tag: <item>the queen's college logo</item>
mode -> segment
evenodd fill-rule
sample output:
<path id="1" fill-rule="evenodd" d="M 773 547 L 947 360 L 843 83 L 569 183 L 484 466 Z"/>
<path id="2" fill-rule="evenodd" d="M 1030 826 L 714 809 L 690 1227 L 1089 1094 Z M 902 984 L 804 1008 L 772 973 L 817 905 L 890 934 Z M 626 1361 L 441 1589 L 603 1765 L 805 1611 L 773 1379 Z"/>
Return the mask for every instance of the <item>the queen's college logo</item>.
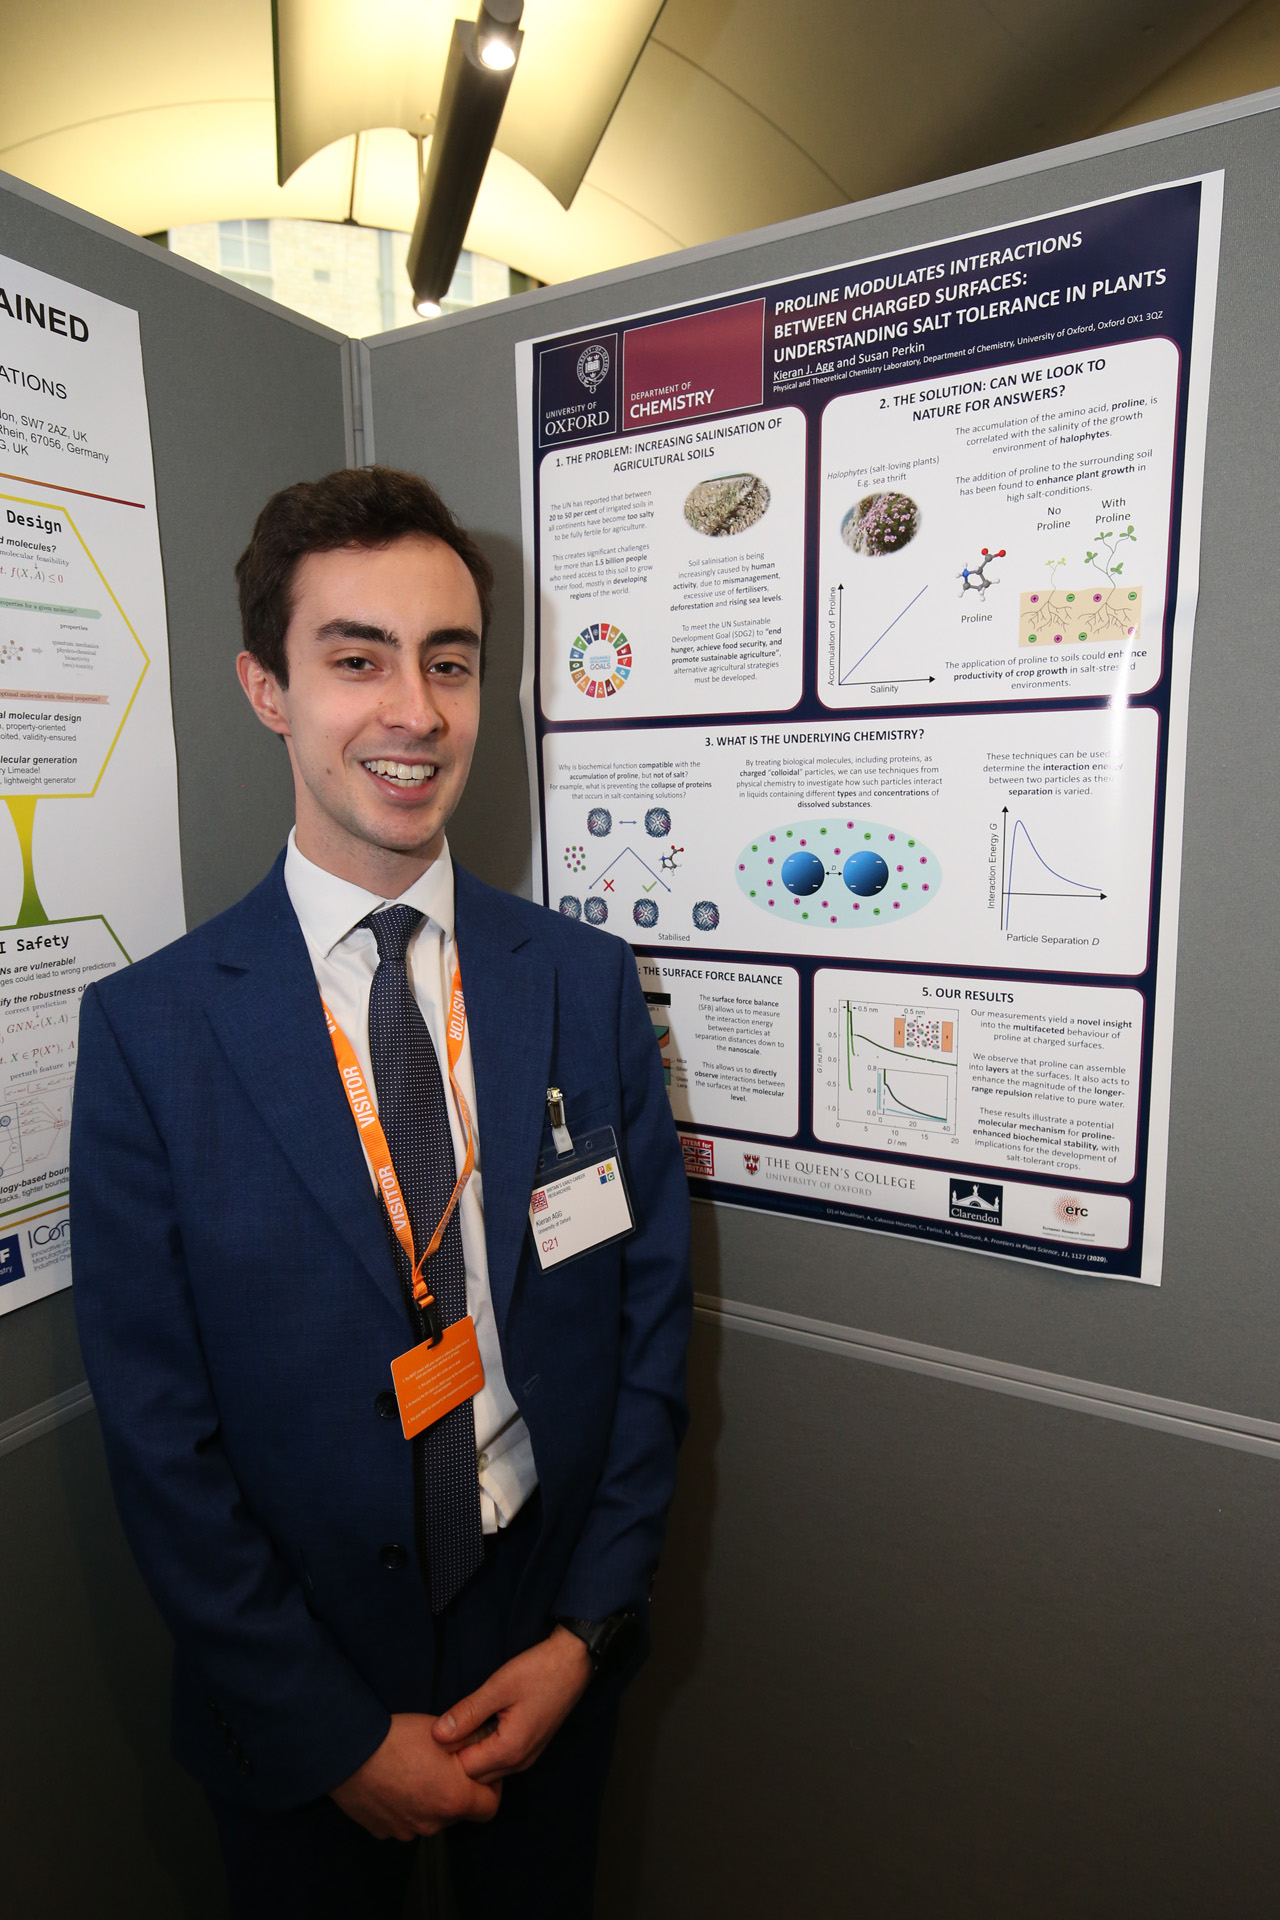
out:
<path id="1" fill-rule="evenodd" d="M 759 1154 L 749 1154 L 744 1152 L 743 1157 L 744 1166 L 747 1173 L 753 1176 L 757 1173 L 759 1165 Z"/>
<path id="2" fill-rule="evenodd" d="M 611 359 L 607 348 L 602 342 L 593 342 L 583 349 L 577 361 L 577 377 L 581 384 L 593 395 L 609 374 Z"/>

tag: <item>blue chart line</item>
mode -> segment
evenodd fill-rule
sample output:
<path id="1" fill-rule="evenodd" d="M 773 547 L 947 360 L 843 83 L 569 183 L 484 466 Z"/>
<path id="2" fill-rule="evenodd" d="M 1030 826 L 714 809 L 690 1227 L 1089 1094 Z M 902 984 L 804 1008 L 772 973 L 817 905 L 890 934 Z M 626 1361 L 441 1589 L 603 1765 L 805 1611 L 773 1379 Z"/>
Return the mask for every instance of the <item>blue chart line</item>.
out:
<path id="1" fill-rule="evenodd" d="M 947 1116 L 945 1111 L 940 1115 L 910 1106 L 894 1089 L 889 1081 L 887 1068 L 880 1071 L 881 1092 L 880 1111 L 891 1114 L 897 1110 L 946 1126 Z M 910 1078 L 936 1079 L 940 1076 L 912 1074 Z M 885 1108 L 884 1101 L 885 1094 L 894 1103 L 893 1107 Z"/>
<path id="2" fill-rule="evenodd" d="M 1010 905 L 1012 897 L 1052 897 L 1072 899 L 1106 899 L 1106 894 L 1097 888 L 1064 875 L 1052 868 L 1040 853 L 1022 819 L 1018 818 L 1015 822 L 1005 869 L 1002 893 L 1002 930 L 1008 930 L 1011 916 Z M 1076 891 L 1068 894 L 1062 894 L 1046 890 L 1016 889 L 1013 884 L 1015 859 L 1020 835 L 1025 839 L 1038 863 L 1045 872 Z"/>
<path id="3" fill-rule="evenodd" d="M 880 643 L 914 605 L 927 589 L 927 582 L 872 643 L 841 678 L 840 685 L 847 684 L 850 676 L 858 669 Z"/>

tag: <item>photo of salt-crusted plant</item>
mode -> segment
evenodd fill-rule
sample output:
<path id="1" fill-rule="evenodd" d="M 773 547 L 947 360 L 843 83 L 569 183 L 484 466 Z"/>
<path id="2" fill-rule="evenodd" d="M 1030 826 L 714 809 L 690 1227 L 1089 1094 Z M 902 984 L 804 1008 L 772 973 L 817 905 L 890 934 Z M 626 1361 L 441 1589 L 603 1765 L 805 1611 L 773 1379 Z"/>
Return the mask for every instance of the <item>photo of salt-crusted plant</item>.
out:
<path id="1" fill-rule="evenodd" d="M 693 529 L 704 535 L 715 537 L 739 534 L 756 524 L 768 510 L 770 503 L 770 490 L 758 476 L 750 473 L 738 473 L 702 481 L 691 490 L 684 503 L 684 517 Z"/>
<path id="2" fill-rule="evenodd" d="M 855 553 L 876 557 L 895 552 L 906 546 L 919 530 L 921 515 L 917 503 L 904 493 L 890 490 L 876 492 L 863 497 L 846 515 L 841 525 L 842 538 Z"/>

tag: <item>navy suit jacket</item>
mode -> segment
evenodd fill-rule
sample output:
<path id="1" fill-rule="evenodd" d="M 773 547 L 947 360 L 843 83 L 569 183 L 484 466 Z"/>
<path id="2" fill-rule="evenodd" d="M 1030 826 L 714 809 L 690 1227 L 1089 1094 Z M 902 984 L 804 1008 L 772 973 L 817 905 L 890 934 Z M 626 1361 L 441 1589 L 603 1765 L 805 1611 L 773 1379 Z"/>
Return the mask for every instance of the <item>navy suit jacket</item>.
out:
<path id="1" fill-rule="evenodd" d="M 374 1402 L 390 1385 L 389 1363 L 413 1341 L 384 1219 L 337 1073 L 307 948 L 284 886 L 282 861 L 239 905 L 160 952 L 87 989 L 82 1004 L 72 1135 L 71 1208 L 77 1317 L 122 1522 L 175 1641 L 174 1750 L 211 1791 L 268 1810 L 319 1797 L 347 1777 L 383 1740 L 392 1711 L 430 1711 L 434 1661 L 432 1625 L 415 1547 L 412 1449 Z M 483 1167 L 489 1277 L 506 1378 L 531 1435 L 541 1490 L 541 1530 L 521 1582 L 504 1657 L 538 1640 L 555 1614 L 595 1618 L 647 1603 L 685 1422 L 684 1365 L 691 1310 L 687 1189 L 652 1028 L 625 943 L 493 889 L 456 870 L 456 929 L 469 1021 Z M 545 1090 L 561 1087 L 571 1131 L 612 1124 L 623 1155 L 637 1229 L 632 1238 L 542 1273 L 525 1230 L 539 1152 L 551 1146 Z M 388 1543 L 408 1549 L 408 1567 L 383 1565 Z"/>

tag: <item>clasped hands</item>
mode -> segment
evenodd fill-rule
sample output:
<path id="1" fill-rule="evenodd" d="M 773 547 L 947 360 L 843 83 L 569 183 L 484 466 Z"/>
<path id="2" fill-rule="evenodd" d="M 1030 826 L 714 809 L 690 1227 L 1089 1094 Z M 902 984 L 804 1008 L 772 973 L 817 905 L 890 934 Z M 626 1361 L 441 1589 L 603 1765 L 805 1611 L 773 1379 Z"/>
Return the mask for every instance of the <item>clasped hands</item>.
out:
<path id="1" fill-rule="evenodd" d="M 459 1821 L 488 1822 L 498 1811 L 504 1777 L 532 1766 L 584 1692 L 592 1674 L 584 1642 L 558 1625 L 549 1637 L 499 1668 L 483 1686 L 440 1716 L 414 1713 L 393 1714 L 391 1728 L 379 1749 L 330 1795 L 343 1812 L 379 1839 L 410 1840 L 419 1835 L 431 1835 Z"/>

